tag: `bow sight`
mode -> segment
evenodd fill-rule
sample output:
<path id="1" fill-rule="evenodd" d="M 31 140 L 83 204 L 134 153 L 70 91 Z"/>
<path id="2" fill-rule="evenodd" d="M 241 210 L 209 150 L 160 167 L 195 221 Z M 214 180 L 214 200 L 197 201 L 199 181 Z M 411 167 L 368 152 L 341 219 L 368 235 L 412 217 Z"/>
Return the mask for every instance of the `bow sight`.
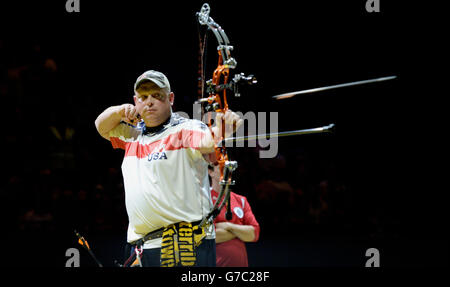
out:
<path id="1" fill-rule="evenodd" d="M 244 72 L 239 74 L 235 74 L 233 78 L 230 83 L 226 84 L 220 84 L 216 85 L 212 83 L 212 80 L 208 80 L 206 83 L 207 86 L 206 91 L 209 94 L 214 94 L 219 93 L 227 89 L 233 91 L 235 97 L 240 97 L 239 86 L 242 85 L 252 85 L 257 83 L 257 78 L 253 75 L 245 76 Z M 215 111 L 220 108 L 218 102 L 210 103 L 211 98 L 203 98 L 196 101 L 196 103 L 208 103 L 203 107 L 205 112 Z"/>

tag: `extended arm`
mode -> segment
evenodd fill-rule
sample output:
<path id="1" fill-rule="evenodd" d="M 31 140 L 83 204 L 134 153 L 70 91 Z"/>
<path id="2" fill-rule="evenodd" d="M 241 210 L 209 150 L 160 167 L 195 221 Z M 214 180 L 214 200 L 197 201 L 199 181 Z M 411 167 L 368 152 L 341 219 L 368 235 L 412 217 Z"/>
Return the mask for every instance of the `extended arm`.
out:
<path id="1" fill-rule="evenodd" d="M 225 122 L 225 133 L 223 137 L 224 139 L 232 135 L 243 123 L 243 119 L 241 119 L 239 115 L 229 109 L 225 114 L 221 113 L 217 113 L 215 121 L 216 125 L 211 128 L 212 134 L 208 133 L 208 135 L 202 139 L 202 143 L 201 145 L 200 152 L 206 156 L 214 152 L 214 146 L 221 140 L 222 130 L 222 126 Z"/>

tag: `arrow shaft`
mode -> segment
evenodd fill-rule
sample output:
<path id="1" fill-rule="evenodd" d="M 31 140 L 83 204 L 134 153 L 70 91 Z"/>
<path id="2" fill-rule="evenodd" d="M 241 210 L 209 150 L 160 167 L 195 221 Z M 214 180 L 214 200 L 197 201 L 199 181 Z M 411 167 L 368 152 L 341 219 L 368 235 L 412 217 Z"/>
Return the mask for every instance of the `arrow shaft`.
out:
<path id="1" fill-rule="evenodd" d="M 219 146 L 221 146 L 225 143 L 230 142 L 238 142 L 254 140 L 271 138 L 280 137 L 300 135 L 304 135 L 311 134 L 331 132 L 334 126 L 334 124 L 330 124 L 330 125 L 322 127 L 307 129 L 296 130 L 290 131 L 272 133 L 268 133 L 255 135 L 235 137 L 225 138 L 220 144 L 219 142 Z"/>
<path id="2" fill-rule="evenodd" d="M 305 90 L 289 93 L 282 94 L 272 97 L 279 100 L 289 98 L 297 95 L 317 92 L 334 89 L 352 86 L 367 84 L 377 82 L 391 80 L 396 78 L 396 76 L 387 76 L 389 77 L 384 77 L 366 80 L 352 82 L 322 87 Z"/>

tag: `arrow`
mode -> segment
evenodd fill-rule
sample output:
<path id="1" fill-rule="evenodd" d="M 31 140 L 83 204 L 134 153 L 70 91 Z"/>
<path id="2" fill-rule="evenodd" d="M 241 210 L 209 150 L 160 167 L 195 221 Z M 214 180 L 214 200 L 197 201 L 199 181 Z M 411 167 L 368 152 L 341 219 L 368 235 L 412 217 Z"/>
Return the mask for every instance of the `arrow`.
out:
<path id="1" fill-rule="evenodd" d="M 79 240 L 78 239 L 78 243 L 84 247 L 95 261 L 98 265 L 99 267 L 103 267 L 103 266 L 96 257 L 90 248 L 90 247 L 87 241 L 75 230 L 74 231 Z"/>
<path id="2" fill-rule="evenodd" d="M 301 135 L 321 133 L 333 133 L 335 125 L 331 123 L 330 125 L 322 127 L 308 129 L 304 129 L 291 131 L 280 132 L 274 133 L 270 133 L 254 135 L 247 136 L 235 137 L 226 138 L 218 144 L 219 147 L 228 142 L 238 142 L 269 138 L 289 136 Z"/>
<path id="3" fill-rule="evenodd" d="M 296 95 L 312 93 L 317 92 L 334 89 L 339 88 L 352 86 L 366 84 L 377 82 L 385 81 L 394 79 L 397 77 L 395 76 L 387 76 L 389 77 L 384 77 L 366 80 L 347 83 L 328 86 L 316 88 L 305 90 L 289 93 L 286 93 L 274 96 L 272 97 L 278 100 L 290 98 L 296 96 Z"/>

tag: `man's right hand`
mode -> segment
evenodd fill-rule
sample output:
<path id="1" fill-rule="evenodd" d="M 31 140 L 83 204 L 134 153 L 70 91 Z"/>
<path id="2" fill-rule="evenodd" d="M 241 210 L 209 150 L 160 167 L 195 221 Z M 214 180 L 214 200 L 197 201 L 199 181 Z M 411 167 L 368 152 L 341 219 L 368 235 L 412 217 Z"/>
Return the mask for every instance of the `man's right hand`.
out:
<path id="1" fill-rule="evenodd" d="M 121 107 L 120 113 L 124 121 L 128 122 L 134 125 L 135 124 L 138 119 L 139 121 L 140 116 L 134 105 L 130 104 L 123 104 Z"/>

